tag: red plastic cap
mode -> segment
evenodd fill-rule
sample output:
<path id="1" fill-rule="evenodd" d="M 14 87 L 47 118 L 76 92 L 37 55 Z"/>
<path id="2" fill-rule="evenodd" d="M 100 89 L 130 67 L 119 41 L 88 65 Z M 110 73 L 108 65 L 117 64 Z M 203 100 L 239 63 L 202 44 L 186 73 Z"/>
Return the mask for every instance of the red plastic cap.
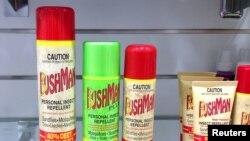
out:
<path id="1" fill-rule="evenodd" d="M 238 83 L 237 92 L 243 93 L 250 94 L 250 65 L 240 65 L 237 70 L 237 77 Z"/>
<path id="2" fill-rule="evenodd" d="M 66 7 L 39 7 L 36 12 L 37 20 L 37 39 L 40 40 L 74 40 L 75 38 L 75 20 L 74 11 L 72 8 Z"/>
<path id="3" fill-rule="evenodd" d="M 125 68 L 124 75 L 126 78 L 135 79 L 152 79 L 156 78 L 156 56 L 157 52 L 155 47 L 152 45 L 130 45 L 126 48 L 125 61 Z"/>

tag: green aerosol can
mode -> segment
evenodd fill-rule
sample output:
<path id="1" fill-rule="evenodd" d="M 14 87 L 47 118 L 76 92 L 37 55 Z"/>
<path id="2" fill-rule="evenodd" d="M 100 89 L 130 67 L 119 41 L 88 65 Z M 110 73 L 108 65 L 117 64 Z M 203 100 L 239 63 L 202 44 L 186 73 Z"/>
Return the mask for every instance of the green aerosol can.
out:
<path id="1" fill-rule="evenodd" d="M 120 84 L 119 86 L 120 78 L 120 42 L 84 42 L 83 45 L 83 141 L 118 141 L 119 127 L 119 96 Z"/>

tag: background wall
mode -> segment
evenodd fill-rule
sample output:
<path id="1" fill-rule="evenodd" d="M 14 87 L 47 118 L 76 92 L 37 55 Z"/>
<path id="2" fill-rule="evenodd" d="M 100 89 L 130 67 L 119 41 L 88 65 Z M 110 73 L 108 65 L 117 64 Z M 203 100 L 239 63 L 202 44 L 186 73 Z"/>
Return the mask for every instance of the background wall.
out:
<path id="1" fill-rule="evenodd" d="M 76 28 L 79 29 L 195 29 L 193 28 L 204 29 L 211 28 L 242 29 L 249 28 L 250 24 L 246 24 L 250 21 L 246 16 L 249 11 L 245 11 L 243 19 L 223 19 L 219 17 L 220 2 L 217 0 L 159 0 L 153 1 L 149 0 L 141 1 L 128 0 L 124 1 L 110 0 L 101 1 L 95 0 L 74 0 L 70 1 L 50 0 L 45 0 L 41 1 L 30 1 L 30 6 L 29 17 L 4 17 L 2 11 L 0 11 L 0 29 L 35 29 L 35 10 L 38 6 L 49 5 L 56 5 L 69 6 L 74 8 L 76 13 Z M 250 40 L 247 40 L 250 35 L 224 34 L 128 34 L 77 34 L 76 39 L 77 43 L 76 48 L 77 54 L 77 74 L 80 75 L 82 71 L 82 41 L 120 41 L 122 44 L 122 51 L 121 72 L 123 75 L 123 58 L 125 47 L 132 43 L 148 43 L 156 45 L 158 50 L 158 59 L 157 70 L 158 74 L 175 74 L 179 71 L 214 71 L 216 67 L 217 54 L 220 50 L 230 48 L 234 50 L 241 47 L 248 47 Z M 31 33 L 0 33 L 0 46 L 1 50 L 0 55 L 0 75 L 36 75 L 36 55 L 35 34 Z M 0 117 L 37 117 L 37 85 L 36 81 L 29 80 L 23 81 L 18 80 L 8 81 L 0 80 L 0 94 L 3 95 L 0 101 Z M 157 84 L 156 115 L 177 115 L 178 111 L 177 84 L 176 80 L 159 80 Z M 77 115 L 81 117 L 81 81 L 77 80 L 77 95 L 78 99 L 77 104 Z"/>
<path id="2" fill-rule="evenodd" d="M 219 17 L 220 7 L 220 0 L 146 0 L 142 1 L 136 0 L 107 0 L 103 1 L 97 0 L 67 0 L 63 1 L 59 0 L 45 0 L 41 1 L 35 0 L 30 1 L 29 17 L 4 17 L 2 7 L 1 9 L 2 1 L 0 1 L 0 29 L 35 29 L 35 10 L 38 6 L 49 5 L 56 5 L 69 6 L 74 8 L 76 13 L 76 28 L 79 29 L 221 29 L 249 29 L 250 23 L 249 11 L 245 9 L 243 18 L 239 19 L 223 19 Z M 158 55 L 157 74 L 175 74 L 179 71 L 215 71 L 218 52 L 224 49 L 231 49 L 237 53 L 238 49 L 244 47 L 249 47 L 250 35 L 244 34 L 120 34 L 77 34 L 76 39 L 77 43 L 76 47 L 77 63 L 77 74 L 81 76 L 82 68 L 82 41 L 120 41 L 122 45 L 122 52 L 121 73 L 123 74 L 124 51 L 126 46 L 132 43 L 147 43 L 156 45 L 158 50 Z M 34 33 L 16 33 L 0 32 L 0 75 L 8 76 L 15 75 L 36 75 L 36 48 L 35 41 L 36 37 Z M 19 117 L 38 117 L 37 92 L 37 82 L 34 80 L 0 80 L 0 118 Z M 158 80 L 157 85 L 156 107 L 155 114 L 165 116 L 178 116 L 178 93 L 177 80 L 173 79 Z M 77 116 L 80 117 L 82 113 L 81 108 L 82 103 L 81 80 L 77 80 Z M 121 93 L 121 98 L 123 97 L 123 93 Z"/>

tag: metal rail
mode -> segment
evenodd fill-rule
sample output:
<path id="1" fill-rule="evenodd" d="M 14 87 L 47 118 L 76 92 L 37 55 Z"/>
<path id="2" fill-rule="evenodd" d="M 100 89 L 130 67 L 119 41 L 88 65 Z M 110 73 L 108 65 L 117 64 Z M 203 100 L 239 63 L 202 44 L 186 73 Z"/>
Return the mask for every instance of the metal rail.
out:
<path id="1" fill-rule="evenodd" d="M 250 34 L 250 29 L 76 29 L 76 33 L 79 34 Z M 1 33 L 10 34 L 14 33 L 17 34 L 35 34 L 35 29 L 28 28 L 26 29 L 14 29 L 16 28 L 10 29 L 5 29 L 1 28 L 0 31 L 0 35 Z"/>
<path id="2" fill-rule="evenodd" d="M 0 80 L 37 80 L 37 75 L 0 75 Z M 177 75 L 173 74 L 166 74 L 162 75 L 157 75 L 157 79 L 177 79 Z M 79 80 L 81 80 L 82 79 L 82 75 L 76 75 L 76 79 Z M 124 79 L 124 76 L 122 75 L 119 77 L 122 79 Z"/>
<path id="3" fill-rule="evenodd" d="M 9 118 L 7 117 L 5 118 L 0 118 L 0 122 L 14 122 L 23 121 L 27 121 L 38 122 L 38 117 L 9 117 Z M 179 118 L 179 116 L 177 115 L 169 116 L 161 115 L 157 115 L 153 118 L 156 120 L 178 120 Z M 82 121 L 82 117 L 76 117 L 77 122 L 78 121 Z M 122 118 L 124 117 L 120 116 L 120 120 L 124 119 Z"/>

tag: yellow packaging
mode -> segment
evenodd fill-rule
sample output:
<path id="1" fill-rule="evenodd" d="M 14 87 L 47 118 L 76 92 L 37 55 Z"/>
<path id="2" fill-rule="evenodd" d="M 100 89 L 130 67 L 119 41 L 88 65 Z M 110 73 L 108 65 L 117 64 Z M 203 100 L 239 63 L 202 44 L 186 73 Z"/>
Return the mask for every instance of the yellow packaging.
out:
<path id="1" fill-rule="evenodd" d="M 194 124 L 193 122 L 194 130 L 194 141 L 207 141 L 208 139 L 208 125 L 227 125 L 230 123 L 230 119 L 232 111 L 234 100 L 236 89 L 238 82 L 236 81 L 195 81 L 192 83 L 193 99 L 193 106 L 194 114 L 193 112 L 194 118 Z"/>
<path id="2" fill-rule="evenodd" d="M 193 106 L 192 87 L 192 81 L 221 81 L 225 78 L 221 77 L 213 77 L 195 76 L 180 76 L 180 85 L 182 93 L 182 117 L 183 115 L 182 121 L 183 127 L 182 125 L 183 133 L 183 141 L 193 141 Z"/>
<path id="3" fill-rule="evenodd" d="M 178 72 L 177 76 L 178 76 L 179 93 L 179 107 L 180 123 L 180 140 L 182 141 L 182 130 L 183 132 L 182 127 L 182 98 L 183 100 L 182 96 L 182 93 L 180 87 L 180 77 L 183 76 L 214 76 L 215 78 L 216 74 L 217 73 L 209 72 Z"/>

